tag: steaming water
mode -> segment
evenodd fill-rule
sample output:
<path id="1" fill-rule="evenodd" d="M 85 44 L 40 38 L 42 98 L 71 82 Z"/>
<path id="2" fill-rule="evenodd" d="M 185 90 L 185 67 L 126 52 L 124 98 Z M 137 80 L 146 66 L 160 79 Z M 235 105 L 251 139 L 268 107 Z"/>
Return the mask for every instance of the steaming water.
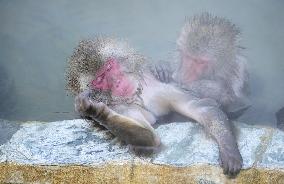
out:
<path id="1" fill-rule="evenodd" d="M 175 41 L 185 18 L 201 12 L 208 11 L 216 15 L 226 17 L 235 23 L 243 30 L 243 45 L 247 48 L 246 52 L 249 62 L 251 77 L 251 94 L 252 106 L 240 120 L 248 123 L 275 124 L 275 113 L 279 108 L 284 106 L 284 61 L 282 56 L 284 49 L 284 1 L 278 0 L 241 0 L 237 1 L 219 0 L 186 0 L 178 1 L 166 0 L 152 1 L 148 0 L 140 1 L 126 0 L 122 1 L 112 0 L 98 1 L 84 0 L 79 1 L 71 0 L 51 0 L 47 1 L 29 0 L 0 0 L 0 118 L 15 120 L 43 120 L 48 121 L 75 118 L 73 107 L 73 98 L 66 95 L 64 88 L 64 72 L 67 59 L 80 39 L 93 37 L 98 34 L 109 35 L 127 38 L 134 47 L 154 60 L 169 59 L 175 49 Z"/>

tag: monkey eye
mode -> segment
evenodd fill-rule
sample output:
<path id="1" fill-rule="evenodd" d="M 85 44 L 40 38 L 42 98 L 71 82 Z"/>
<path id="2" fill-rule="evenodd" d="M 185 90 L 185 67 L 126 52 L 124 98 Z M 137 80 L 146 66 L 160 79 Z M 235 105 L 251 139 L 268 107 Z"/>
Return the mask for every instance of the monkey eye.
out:
<path id="1" fill-rule="evenodd" d="M 195 59 L 194 61 L 198 64 L 202 65 L 207 63 L 207 61 L 203 59 Z"/>
<path id="2" fill-rule="evenodd" d="M 98 76 L 100 77 L 97 77 L 96 81 L 97 83 L 101 83 L 103 80 L 103 76 Z"/>
<path id="3" fill-rule="evenodd" d="M 110 71 L 112 67 L 113 66 L 109 63 L 106 67 L 106 71 Z"/>

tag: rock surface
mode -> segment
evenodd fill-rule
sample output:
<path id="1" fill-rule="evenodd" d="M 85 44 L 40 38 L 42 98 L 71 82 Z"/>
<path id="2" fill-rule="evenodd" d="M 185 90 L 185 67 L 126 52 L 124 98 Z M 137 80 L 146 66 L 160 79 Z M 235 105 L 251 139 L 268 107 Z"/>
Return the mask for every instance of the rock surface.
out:
<path id="1" fill-rule="evenodd" d="M 114 177 L 114 173 L 120 178 L 123 183 L 129 181 L 137 183 L 142 183 L 148 181 L 151 183 L 160 183 L 166 178 L 168 183 L 172 178 L 181 179 L 187 183 L 215 183 L 232 182 L 233 180 L 227 178 L 223 175 L 218 163 L 218 148 L 215 142 L 205 134 L 202 128 L 198 124 L 192 123 L 172 123 L 159 126 L 156 130 L 161 138 L 163 145 L 162 151 L 149 157 L 138 157 L 128 151 L 127 146 L 117 142 L 107 130 L 102 130 L 92 126 L 89 122 L 80 119 L 46 123 L 34 122 L 28 122 L 15 126 L 16 130 L 12 131 L 11 126 L 5 121 L 0 121 L 1 128 L 0 135 L 2 139 L 0 146 L 0 173 L 7 173 L 0 175 L 0 182 L 18 183 L 30 181 L 35 182 L 30 177 L 34 176 L 36 182 L 49 182 L 54 183 L 54 177 L 57 176 L 52 168 L 56 166 L 61 168 L 55 170 L 58 175 L 65 173 L 77 175 L 84 170 L 88 173 L 103 178 L 107 181 L 107 175 L 113 173 L 110 177 Z M 261 181 L 284 182 L 284 132 L 272 128 L 251 126 L 239 123 L 235 123 L 239 148 L 244 161 L 244 169 L 241 173 L 234 181 L 248 181 L 247 177 L 254 177 L 253 182 L 257 181 L 262 177 Z M 10 127 L 13 134 L 5 137 L 6 142 L 1 135 L 7 126 Z M 39 176 L 45 173 L 54 173 L 46 176 L 44 180 L 38 180 Z M 35 168 L 37 172 L 34 175 L 30 176 Z M 105 169 L 109 174 L 102 173 Z M 147 178 L 146 180 L 141 178 L 142 176 Z M 82 177 L 83 181 L 88 178 Z M 76 173 L 77 169 L 81 171 Z"/>

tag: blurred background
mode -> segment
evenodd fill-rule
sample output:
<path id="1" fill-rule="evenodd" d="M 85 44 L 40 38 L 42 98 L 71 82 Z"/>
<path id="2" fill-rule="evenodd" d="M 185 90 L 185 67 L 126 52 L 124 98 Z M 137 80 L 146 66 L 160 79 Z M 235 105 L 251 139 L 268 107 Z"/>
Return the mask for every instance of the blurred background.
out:
<path id="1" fill-rule="evenodd" d="M 245 54 L 248 59 L 250 74 L 252 107 L 239 120 L 251 124 L 266 124 L 275 125 L 275 113 L 279 108 L 284 106 L 284 60 L 282 55 L 284 51 L 284 0 L 240 0 L 236 1 L 220 0 L 182 0 L 178 1 L 166 0 L 119 0 L 106 0 L 102 1 L 86 0 L 77 1 L 73 0 L 0 0 L 0 118 L 12 120 L 34 120 L 51 121 L 76 118 L 73 106 L 73 97 L 66 94 L 65 87 L 64 74 L 67 60 L 80 40 L 100 35 L 114 36 L 127 39 L 134 48 L 154 60 L 166 60 L 171 58 L 176 48 L 175 41 L 186 18 L 198 13 L 207 11 L 215 15 L 225 17 L 241 28 L 243 37 L 242 44 L 246 49 Z"/>

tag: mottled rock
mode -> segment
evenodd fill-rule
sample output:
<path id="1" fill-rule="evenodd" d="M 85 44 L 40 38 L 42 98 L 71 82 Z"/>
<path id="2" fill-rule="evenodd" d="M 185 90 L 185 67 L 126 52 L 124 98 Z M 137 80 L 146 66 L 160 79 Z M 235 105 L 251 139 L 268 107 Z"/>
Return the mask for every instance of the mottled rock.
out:
<path id="1" fill-rule="evenodd" d="M 13 133 L 17 132 L 20 127 L 20 123 L 16 122 L 6 121 L 8 120 L 1 120 L 0 118 L 0 145 L 4 144 L 5 143 L 10 140 L 10 138 L 15 134 Z"/>
<path id="2" fill-rule="evenodd" d="M 271 133 L 269 138 L 270 138 L 267 142 L 266 148 L 263 153 L 262 158 L 261 162 L 260 160 L 258 166 L 270 168 L 276 168 L 274 169 L 280 168 L 284 169 L 284 132 L 279 131 L 275 131 L 273 134 Z"/>
<path id="3" fill-rule="evenodd" d="M 21 127 L 6 144 L 0 146 L 0 150 L 2 153 L 0 160 L 5 161 L 23 164 L 59 165 L 66 164 L 98 164 L 109 161 L 122 161 L 129 160 L 131 157 L 126 148 L 112 142 L 111 143 L 112 138 L 111 134 L 105 130 L 101 130 L 95 131 L 89 123 L 83 120 L 76 120 L 72 121 L 65 121 L 45 123 L 33 122 L 24 123 Z"/>
<path id="4" fill-rule="evenodd" d="M 92 179 L 99 183 L 121 181 L 118 183 L 170 183 L 178 181 L 182 183 L 225 183 L 229 181 L 244 183 L 278 183 L 284 181 L 284 132 L 274 129 L 266 127 L 250 126 L 245 124 L 234 122 L 239 148 L 244 161 L 244 168 L 235 180 L 230 179 L 223 175 L 218 163 L 218 148 L 216 143 L 208 136 L 204 132 L 201 126 L 195 123 L 172 123 L 159 126 L 156 130 L 162 140 L 163 146 L 162 151 L 149 157 L 138 157 L 128 151 L 128 147 L 114 140 L 114 137 L 106 130 L 102 130 L 93 126 L 88 122 L 84 120 L 67 120 L 63 121 L 46 123 L 36 122 L 27 122 L 22 124 L 16 128 L 13 135 L 8 137 L 0 145 L 0 176 L 0 182 L 21 183 L 29 181 L 58 183 L 64 181 L 64 177 L 72 178 L 69 182 L 73 181 L 88 182 Z M 81 176 L 82 171 L 85 175 Z M 4 121 L 0 121 L 2 125 Z"/>

